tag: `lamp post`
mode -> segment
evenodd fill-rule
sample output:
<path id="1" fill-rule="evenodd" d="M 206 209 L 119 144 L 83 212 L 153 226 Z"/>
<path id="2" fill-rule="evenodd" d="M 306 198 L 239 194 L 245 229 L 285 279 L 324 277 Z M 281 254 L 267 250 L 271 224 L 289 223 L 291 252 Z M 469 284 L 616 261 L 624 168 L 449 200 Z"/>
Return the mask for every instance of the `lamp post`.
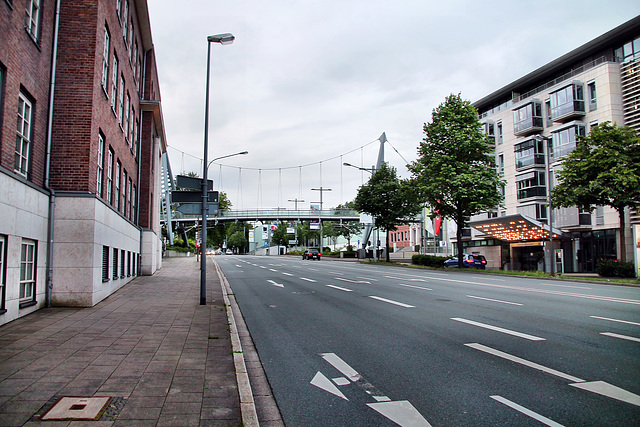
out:
<path id="1" fill-rule="evenodd" d="M 318 187 L 320 188 L 313 188 L 310 190 L 315 191 L 319 191 L 320 193 L 320 246 L 320 252 L 324 251 L 323 250 L 323 226 L 321 217 L 323 205 L 323 193 L 326 191 L 332 191 L 332 189 L 328 188 Z"/>
<path id="2" fill-rule="evenodd" d="M 200 290 L 200 305 L 206 305 L 206 250 L 202 253 L 203 247 L 206 249 L 207 235 L 208 190 L 207 179 L 207 170 L 209 165 L 208 160 L 208 130 L 209 108 L 210 72 L 210 49 L 211 43 L 219 43 L 223 45 L 232 44 L 236 37 L 229 33 L 223 34 L 213 35 L 207 37 L 207 67 L 205 103 L 204 143 L 203 172 L 203 176 L 201 189 L 202 197 L 201 213 L 202 217 L 201 269 Z"/>
<path id="3" fill-rule="evenodd" d="M 547 192 L 548 214 L 549 235 L 550 253 L 550 275 L 555 277 L 555 253 L 553 239 L 553 216 L 551 200 L 551 186 L 552 178 L 551 173 L 552 173 L 550 164 L 551 158 L 551 144 L 552 138 L 538 135 L 534 139 L 544 141 L 544 148 L 546 160 L 545 164 L 547 184 Z"/>

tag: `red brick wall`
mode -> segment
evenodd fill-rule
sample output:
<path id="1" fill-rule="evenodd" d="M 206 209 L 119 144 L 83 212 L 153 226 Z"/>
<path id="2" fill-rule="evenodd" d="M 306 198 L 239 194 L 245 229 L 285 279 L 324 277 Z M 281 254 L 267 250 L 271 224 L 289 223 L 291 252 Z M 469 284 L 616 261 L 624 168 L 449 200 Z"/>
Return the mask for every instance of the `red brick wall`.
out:
<path id="1" fill-rule="evenodd" d="M 51 1 L 43 2 L 41 10 L 41 21 L 40 34 L 36 43 L 25 29 L 25 11 L 23 2 L 13 2 L 13 8 L 3 1 L 0 5 L 0 64 L 6 72 L 4 87 L 0 87 L 2 91 L 0 109 L 0 165 L 10 171 L 14 171 L 16 126 L 19 94 L 21 90 L 32 98 L 34 102 L 32 127 L 31 164 L 28 180 L 39 186 L 44 186 L 44 177 L 48 111 L 55 4 Z"/>

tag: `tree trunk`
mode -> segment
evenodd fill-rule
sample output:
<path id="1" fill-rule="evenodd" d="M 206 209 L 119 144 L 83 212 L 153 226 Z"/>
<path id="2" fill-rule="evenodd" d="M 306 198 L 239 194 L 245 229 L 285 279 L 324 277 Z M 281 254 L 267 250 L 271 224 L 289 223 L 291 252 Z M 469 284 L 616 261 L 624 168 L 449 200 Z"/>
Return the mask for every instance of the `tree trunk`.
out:
<path id="1" fill-rule="evenodd" d="M 390 253 L 389 248 L 390 238 L 390 234 L 388 230 L 386 232 L 386 262 L 390 262 Z"/>
<path id="2" fill-rule="evenodd" d="M 458 252 L 457 256 L 458 258 L 458 267 L 459 269 L 463 268 L 463 256 L 464 248 L 462 238 L 462 232 L 464 223 L 462 220 L 456 219 L 456 224 L 457 228 L 456 233 L 456 237 L 457 241 L 456 244 Z"/>
<path id="3" fill-rule="evenodd" d="M 619 212 L 620 237 L 620 247 L 618 250 L 618 259 L 623 262 L 626 262 L 626 252 L 625 219 L 625 215 L 624 206 L 615 209 Z"/>

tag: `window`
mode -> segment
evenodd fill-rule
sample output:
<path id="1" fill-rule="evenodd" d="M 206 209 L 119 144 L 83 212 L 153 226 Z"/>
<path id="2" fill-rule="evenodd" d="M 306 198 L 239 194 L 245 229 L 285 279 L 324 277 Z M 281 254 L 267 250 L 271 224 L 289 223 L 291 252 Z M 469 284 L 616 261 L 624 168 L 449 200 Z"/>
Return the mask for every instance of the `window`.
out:
<path id="1" fill-rule="evenodd" d="M 120 185 L 121 173 L 122 167 L 120 162 L 118 159 L 115 174 L 115 188 L 114 192 L 115 198 L 114 207 L 115 205 L 116 210 L 120 211 Z"/>
<path id="2" fill-rule="evenodd" d="M 129 144 L 130 148 L 134 148 L 135 136 L 136 123 L 135 118 L 135 109 L 132 103 L 131 107 L 130 130 L 129 140 Z"/>
<path id="3" fill-rule="evenodd" d="M 134 223 L 136 222 L 137 213 L 136 210 L 136 186 L 134 185 L 132 185 L 132 208 L 131 206 L 132 212 L 132 218 L 131 218 Z"/>
<path id="4" fill-rule="evenodd" d="M 131 276 L 131 253 L 129 250 L 127 253 L 127 275 L 128 277 Z"/>
<path id="5" fill-rule="evenodd" d="M 516 176 L 517 194 L 517 199 L 519 200 L 539 196 L 546 196 L 545 172 L 534 170 L 520 176 Z"/>
<path id="6" fill-rule="evenodd" d="M 123 25 L 123 35 L 126 45 L 127 37 L 127 26 L 129 14 L 129 7 L 128 0 L 125 0 L 124 3 L 123 13 L 121 22 Z"/>
<path id="7" fill-rule="evenodd" d="M 33 109 L 31 101 L 28 100 L 26 96 L 21 93 L 20 92 L 18 105 L 16 142 L 15 151 L 15 161 L 14 168 L 17 173 L 27 178 L 29 164 L 31 136 L 32 110 Z"/>
<path id="8" fill-rule="evenodd" d="M 102 281 L 104 282 L 108 282 L 109 280 L 109 247 L 107 246 L 103 246 L 102 263 Z"/>
<path id="9" fill-rule="evenodd" d="M 516 162 L 516 169 L 520 169 L 531 166 L 538 165 L 545 165 L 544 140 L 531 138 L 521 143 L 515 145 L 514 147 Z"/>
<path id="10" fill-rule="evenodd" d="M 114 158 L 114 154 L 113 150 L 109 147 L 108 157 L 107 172 L 107 176 L 106 199 L 109 204 L 112 204 L 112 194 L 113 176 Z"/>
<path id="11" fill-rule="evenodd" d="M 514 133 L 517 135 L 524 135 L 541 130 L 543 129 L 542 110 L 540 101 L 536 100 L 532 100 L 532 101 L 514 110 L 513 109 L 514 127 Z"/>
<path id="12" fill-rule="evenodd" d="M 495 126 L 493 121 L 488 121 L 482 124 L 485 135 L 489 138 L 492 145 L 495 144 Z"/>
<path id="13" fill-rule="evenodd" d="M 597 98 L 596 85 L 595 81 L 590 81 L 592 82 L 587 83 L 587 93 L 589 104 L 589 111 L 593 111 L 597 109 Z"/>
<path id="14" fill-rule="evenodd" d="M 106 94 L 108 90 L 107 84 L 108 86 L 109 64 L 110 40 L 109 30 L 105 25 L 104 46 L 103 52 L 102 71 L 102 86 Z"/>
<path id="15" fill-rule="evenodd" d="M 129 58 L 131 65 L 133 62 L 133 44 L 134 30 L 133 23 L 131 20 L 129 27 L 129 39 L 128 46 Z"/>
<path id="16" fill-rule="evenodd" d="M 120 261 L 120 275 L 123 279 L 125 276 L 125 260 L 126 252 L 125 250 L 121 250 L 120 253 L 121 258 Z"/>
<path id="17" fill-rule="evenodd" d="M 25 9 L 26 17 L 25 27 L 27 31 L 31 36 L 34 40 L 38 40 L 40 33 L 40 0 L 27 0 Z"/>
<path id="18" fill-rule="evenodd" d="M 576 115 L 584 115 L 585 111 L 584 93 L 583 85 L 580 83 L 573 83 L 550 94 L 551 110 L 551 116 L 552 120 L 557 121 Z"/>
<path id="19" fill-rule="evenodd" d="M 136 83 L 139 83 L 137 78 L 138 72 L 139 63 L 138 62 L 138 43 L 136 39 L 134 43 L 133 55 L 134 67 L 133 65 L 134 74 L 134 78 L 136 81 Z"/>
<path id="20" fill-rule="evenodd" d="M 498 121 L 496 124 L 497 130 L 497 134 L 498 144 L 502 144 L 503 142 L 503 126 L 502 121 Z"/>
<path id="21" fill-rule="evenodd" d="M 118 250 L 117 248 L 113 248 L 113 258 L 112 275 L 112 279 L 117 281 L 118 277 Z"/>
<path id="22" fill-rule="evenodd" d="M 118 101 L 118 116 L 120 127 L 123 128 L 124 112 L 124 88 L 125 84 L 123 75 L 121 75 L 120 79 L 120 83 Z"/>
<path id="23" fill-rule="evenodd" d="M 502 153 L 498 155 L 497 161 L 497 165 L 498 169 L 497 171 L 500 175 L 504 175 L 504 153 L 503 155 Z"/>
<path id="24" fill-rule="evenodd" d="M 132 180 L 130 177 L 128 181 L 127 200 L 127 205 L 128 209 L 126 213 L 126 215 L 130 220 L 132 217 L 132 203 L 131 205 L 132 197 Z"/>
<path id="25" fill-rule="evenodd" d="M 123 0 L 116 0 L 116 13 L 119 20 L 121 19 L 122 1 Z"/>
<path id="26" fill-rule="evenodd" d="M 104 137 L 100 131 L 98 141 L 98 150 L 97 169 L 97 173 L 96 196 L 102 197 L 103 176 L 104 162 L 104 154 L 105 144 Z"/>
<path id="27" fill-rule="evenodd" d="M 116 111 L 117 102 L 118 86 L 118 59 L 116 55 L 114 49 L 113 62 L 112 76 L 111 99 L 111 106 L 113 111 Z"/>
<path id="28" fill-rule="evenodd" d="M 127 203 L 126 205 L 127 197 L 127 174 L 126 170 L 123 169 L 122 174 L 122 180 L 121 184 L 122 188 L 122 212 L 126 217 L 127 207 Z"/>
<path id="29" fill-rule="evenodd" d="M 131 99 L 129 94 L 127 90 L 125 108 L 124 129 L 125 139 L 128 141 L 130 146 L 129 131 L 131 115 Z"/>
<path id="30" fill-rule="evenodd" d="M 36 244 L 34 241 L 23 239 L 21 246 L 20 271 L 19 298 L 20 302 L 25 302 L 34 300 L 35 293 L 36 271 Z"/>
<path id="31" fill-rule="evenodd" d="M 558 159 L 570 153 L 576 146 L 578 140 L 578 136 L 585 136 L 585 128 L 584 124 L 577 122 L 573 122 L 569 125 L 552 133 L 553 155 L 554 159 Z"/>
<path id="32" fill-rule="evenodd" d="M 5 274 L 6 240 L 6 236 L 0 234 L 0 311 L 5 310 Z"/>

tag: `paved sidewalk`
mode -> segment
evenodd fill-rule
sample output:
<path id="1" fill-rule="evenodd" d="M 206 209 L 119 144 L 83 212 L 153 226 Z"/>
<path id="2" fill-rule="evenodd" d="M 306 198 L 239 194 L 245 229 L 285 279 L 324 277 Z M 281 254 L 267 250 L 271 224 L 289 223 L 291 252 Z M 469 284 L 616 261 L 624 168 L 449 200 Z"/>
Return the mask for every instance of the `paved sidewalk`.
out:
<path id="1" fill-rule="evenodd" d="M 94 307 L 90 308 L 60 308 L 44 309 L 0 327 L 0 426 L 146 426 L 150 425 L 195 426 L 241 426 L 240 404 L 226 311 L 219 280 L 212 262 L 208 263 L 207 305 L 199 305 L 199 265 L 194 258 L 168 258 L 161 269 L 153 276 L 140 276 Z M 40 421 L 40 416 L 62 397 L 92 397 L 111 396 L 110 406 L 94 421 Z"/>

